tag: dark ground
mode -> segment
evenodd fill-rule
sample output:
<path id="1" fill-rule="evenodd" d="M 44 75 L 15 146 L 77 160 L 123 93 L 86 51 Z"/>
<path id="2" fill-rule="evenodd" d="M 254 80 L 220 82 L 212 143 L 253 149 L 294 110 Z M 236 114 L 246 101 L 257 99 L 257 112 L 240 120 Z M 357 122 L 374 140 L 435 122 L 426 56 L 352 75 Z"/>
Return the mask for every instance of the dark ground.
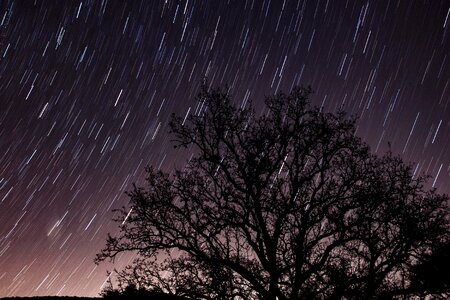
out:
<path id="1" fill-rule="evenodd" d="M 27 299 L 44 300 L 92 300 L 97 299 L 95 300 L 102 299 L 104 298 L 96 297 L 98 298 L 82 297 L 62 296 L 41 296 L 39 297 L 14 297 L 0 298 L 0 300 L 23 300 Z"/>
<path id="2" fill-rule="evenodd" d="M 161 294 L 150 294 L 143 296 L 138 296 L 140 295 L 135 296 L 125 295 L 117 297 L 109 297 L 105 298 L 97 297 L 84 297 L 62 296 L 54 296 L 32 297 L 14 297 L 0 298 L 0 300 L 31 300 L 29 299 L 38 300 L 96 300 L 103 299 L 107 300 L 124 299 L 137 299 L 160 300 L 182 300 L 187 298 L 183 298 L 171 295 Z"/>

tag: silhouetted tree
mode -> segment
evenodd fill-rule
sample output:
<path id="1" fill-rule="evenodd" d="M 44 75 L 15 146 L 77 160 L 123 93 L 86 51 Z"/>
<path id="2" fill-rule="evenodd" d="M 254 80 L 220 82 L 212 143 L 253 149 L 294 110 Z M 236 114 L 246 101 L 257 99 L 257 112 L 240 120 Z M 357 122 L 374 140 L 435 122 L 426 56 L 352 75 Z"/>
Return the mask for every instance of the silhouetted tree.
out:
<path id="1" fill-rule="evenodd" d="M 342 113 L 327 113 L 308 104 L 310 89 L 296 88 L 289 94 L 280 93 L 266 99 L 266 110 L 259 115 L 253 108 L 234 107 L 227 90 L 204 88 L 199 92 L 197 109 L 188 118 L 174 117 L 170 125 L 176 146 L 189 148 L 194 154 L 185 167 L 170 174 L 147 167 L 147 187 L 134 186 L 128 194 L 130 199 L 129 207 L 122 208 L 116 221 L 120 222 L 119 236 L 108 236 L 106 246 L 96 258 L 97 262 L 113 258 L 124 251 L 137 251 L 139 257 L 132 266 L 117 274 L 124 282 L 198 299 L 234 298 L 255 299 L 310 299 L 319 298 L 376 299 L 416 293 L 411 284 L 418 266 L 425 263 L 426 254 L 433 252 L 433 245 L 447 239 L 449 230 L 447 197 L 425 187 L 427 176 L 413 175 L 411 166 L 389 152 L 381 157 L 371 154 L 368 146 L 355 136 L 355 120 Z"/>

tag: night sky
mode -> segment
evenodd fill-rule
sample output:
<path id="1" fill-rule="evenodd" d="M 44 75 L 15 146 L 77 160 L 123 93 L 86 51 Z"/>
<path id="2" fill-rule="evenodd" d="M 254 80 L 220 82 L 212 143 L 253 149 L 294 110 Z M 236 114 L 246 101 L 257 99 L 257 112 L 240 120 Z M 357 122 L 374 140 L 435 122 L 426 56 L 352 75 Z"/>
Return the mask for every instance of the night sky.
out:
<path id="1" fill-rule="evenodd" d="M 261 110 L 264 97 L 282 89 L 287 92 L 295 85 L 311 85 L 315 91 L 311 102 L 331 112 L 341 108 L 359 117 L 357 133 L 379 154 L 385 153 L 389 142 L 393 151 L 413 163 L 415 174 L 425 172 L 433 176 L 429 183 L 441 192 L 450 193 L 450 2 L 446 1 L 387 0 L 373 1 L 340 0 L 304 1 L 263 0 L 243 1 L 185 1 L 8 1 L 0 1 L 0 296 L 68 295 L 97 296 L 106 277 L 107 262 L 96 267 L 92 260 L 104 245 L 106 234 L 117 232 L 117 224 L 112 222 L 113 209 L 126 204 L 128 199 L 124 192 L 130 189 L 133 182 L 142 182 L 147 163 L 170 172 L 176 166 L 182 166 L 191 153 L 173 151 L 167 125 L 172 112 L 184 116 L 195 111 L 195 96 L 204 77 L 215 87 L 229 83 L 236 105 L 251 102 Z M 128 257 L 115 266 L 120 268 Z"/>

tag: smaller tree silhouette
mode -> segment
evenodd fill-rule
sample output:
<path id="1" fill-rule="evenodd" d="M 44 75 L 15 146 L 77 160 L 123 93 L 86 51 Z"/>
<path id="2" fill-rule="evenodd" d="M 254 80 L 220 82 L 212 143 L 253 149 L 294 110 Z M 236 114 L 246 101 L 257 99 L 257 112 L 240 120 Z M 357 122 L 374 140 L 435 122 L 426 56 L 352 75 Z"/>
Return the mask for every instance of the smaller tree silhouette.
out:
<path id="1" fill-rule="evenodd" d="M 420 263 L 415 265 L 413 268 L 413 276 L 411 285 L 413 289 L 415 289 L 418 294 L 432 294 L 450 297 L 450 242 L 448 240 L 433 246 L 433 251 L 424 255 L 424 256 Z"/>
<path id="2" fill-rule="evenodd" d="M 234 287 L 238 284 L 233 281 L 233 277 L 231 272 L 221 266 L 215 266 L 199 261 L 195 261 L 187 257 L 178 257 L 175 259 L 169 255 L 161 262 L 151 259 L 137 258 L 122 271 L 114 270 L 116 287 L 114 287 L 113 280 L 108 280 L 106 287 L 102 292 L 102 296 L 108 298 L 119 297 L 123 295 L 130 295 L 130 291 L 148 291 L 153 293 L 173 295 L 194 299 L 220 299 L 224 300 L 236 297 L 245 298 L 249 291 L 243 286 L 238 290 Z"/>
<path id="3" fill-rule="evenodd" d="M 233 298 L 274 300 L 321 299 L 378 299 L 423 293 L 446 292 L 449 287 L 437 281 L 431 289 L 426 283 L 413 287 L 414 283 L 423 281 L 418 274 L 442 259 L 434 246 L 448 240 L 449 226 L 448 197 L 426 188 L 427 176 L 413 176 L 412 167 L 390 152 L 381 157 L 371 154 L 368 146 L 355 136 L 355 120 L 342 113 L 327 113 L 308 104 L 310 89 L 298 88 L 287 94 L 280 93 L 266 99 L 266 110 L 259 115 L 251 108 L 238 108 L 234 106 L 227 90 L 212 89 L 204 85 L 198 97 L 198 108 L 189 118 L 174 117 L 170 125 L 176 146 L 189 149 L 193 154 L 186 167 L 170 174 L 147 167 L 146 187 L 134 186 L 128 194 L 131 203 L 120 210 L 118 236 L 108 236 L 106 246 L 97 256 L 96 261 L 115 258 L 121 252 L 136 251 L 140 256 L 131 266 L 116 274 L 119 282 L 197 299 L 229 299 Z"/>

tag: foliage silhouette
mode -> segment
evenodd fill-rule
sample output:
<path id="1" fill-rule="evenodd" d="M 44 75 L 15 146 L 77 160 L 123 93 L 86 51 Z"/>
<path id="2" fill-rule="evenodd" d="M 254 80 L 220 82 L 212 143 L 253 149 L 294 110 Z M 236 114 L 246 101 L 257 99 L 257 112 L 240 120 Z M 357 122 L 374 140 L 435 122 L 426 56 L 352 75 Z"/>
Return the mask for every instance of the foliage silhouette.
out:
<path id="1" fill-rule="evenodd" d="M 118 236 L 108 236 L 106 246 L 96 257 L 96 262 L 114 258 L 121 252 L 136 251 L 138 256 L 134 263 L 116 274 L 119 293 L 128 285 L 198 299 L 323 299 L 375 299 L 436 292 L 447 293 L 449 287 L 424 290 L 426 285 L 412 286 L 421 279 L 415 273 L 432 261 L 427 259 L 436 247 L 448 240 L 449 226 L 448 197 L 426 188 L 427 175 L 413 175 L 411 166 L 389 152 L 381 157 L 371 154 L 369 147 L 355 135 L 355 120 L 344 113 L 328 113 L 309 105 L 310 88 L 296 88 L 289 94 L 279 93 L 266 99 L 266 110 L 259 114 L 252 108 L 235 107 L 227 89 L 209 89 L 205 84 L 198 96 L 198 108 L 187 119 L 175 115 L 170 124 L 176 147 L 186 148 L 194 153 L 185 168 L 170 174 L 147 167 L 146 187 L 133 186 L 133 190 L 127 193 L 130 198 L 129 207 L 123 207 L 116 221 L 121 225 Z"/>

